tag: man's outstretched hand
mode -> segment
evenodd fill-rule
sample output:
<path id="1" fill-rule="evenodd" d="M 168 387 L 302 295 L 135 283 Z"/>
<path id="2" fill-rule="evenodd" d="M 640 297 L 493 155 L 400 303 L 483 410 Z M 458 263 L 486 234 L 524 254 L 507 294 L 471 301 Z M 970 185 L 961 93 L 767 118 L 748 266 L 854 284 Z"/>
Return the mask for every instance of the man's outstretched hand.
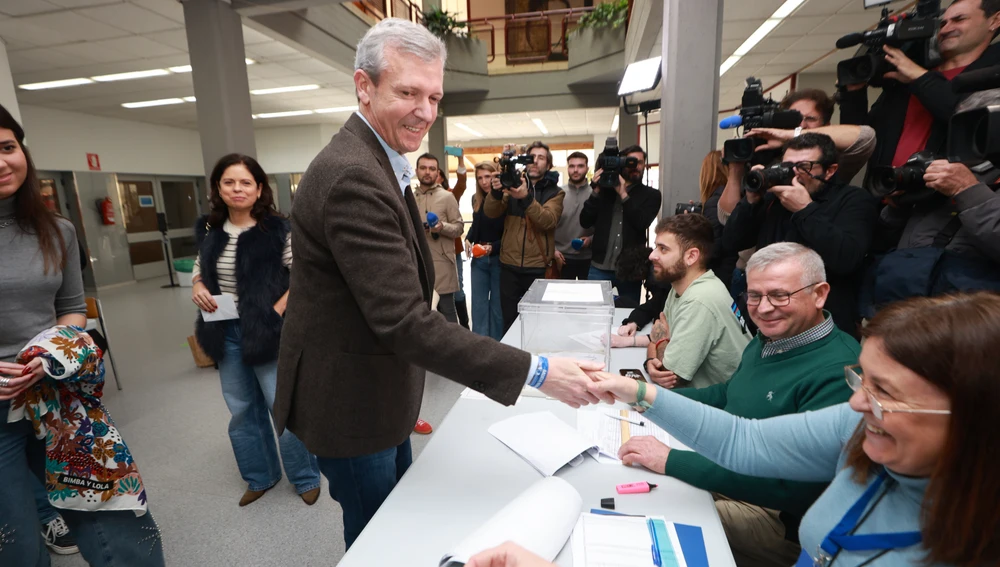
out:
<path id="1" fill-rule="evenodd" d="M 598 362 L 582 361 L 566 358 L 550 358 L 548 375 L 539 390 L 546 394 L 575 408 L 604 401 L 610 403 L 614 400 L 608 393 L 597 394 L 598 389 L 588 373 L 595 373 L 604 369 L 604 365 Z"/>

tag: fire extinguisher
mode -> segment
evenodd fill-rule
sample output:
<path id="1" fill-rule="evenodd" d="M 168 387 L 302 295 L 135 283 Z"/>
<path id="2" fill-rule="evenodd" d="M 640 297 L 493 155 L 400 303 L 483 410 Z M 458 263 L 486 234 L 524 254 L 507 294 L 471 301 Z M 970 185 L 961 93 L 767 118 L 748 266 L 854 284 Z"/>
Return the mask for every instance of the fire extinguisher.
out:
<path id="1" fill-rule="evenodd" d="M 97 200 L 97 207 L 100 214 L 101 220 L 104 225 L 115 225 L 114 205 L 110 197 L 104 197 L 106 198 Z"/>

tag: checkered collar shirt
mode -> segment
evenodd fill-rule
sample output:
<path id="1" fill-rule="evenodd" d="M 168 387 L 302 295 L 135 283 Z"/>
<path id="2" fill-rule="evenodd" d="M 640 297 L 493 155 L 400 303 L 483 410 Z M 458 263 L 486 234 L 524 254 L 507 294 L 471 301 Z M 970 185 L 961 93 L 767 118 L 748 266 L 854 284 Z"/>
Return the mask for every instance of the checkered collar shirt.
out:
<path id="1" fill-rule="evenodd" d="M 829 335 L 833 330 L 835 326 L 830 313 L 824 309 L 824 321 L 810 329 L 795 336 L 782 339 L 772 340 L 768 339 L 762 334 L 759 335 L 764 342 L 761 354 L 761 358 L 766 358 L 777 354 L 781 354 L 807 345 L 822 339 Z"/>

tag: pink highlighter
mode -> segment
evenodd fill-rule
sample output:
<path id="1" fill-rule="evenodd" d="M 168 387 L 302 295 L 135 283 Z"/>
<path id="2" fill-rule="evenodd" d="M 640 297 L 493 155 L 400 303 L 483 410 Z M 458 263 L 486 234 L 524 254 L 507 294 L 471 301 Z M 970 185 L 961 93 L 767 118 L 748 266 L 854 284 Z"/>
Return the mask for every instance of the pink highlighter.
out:
<path id="1" fill-rule="evenodd" d="M 637 482 L 635 483 L 621 484 L 616 486 L 616 489 L 619 494 L 625 494 L 648 493 L 652 489 L 657 487 L 657 485 L 646 482 Z"/>

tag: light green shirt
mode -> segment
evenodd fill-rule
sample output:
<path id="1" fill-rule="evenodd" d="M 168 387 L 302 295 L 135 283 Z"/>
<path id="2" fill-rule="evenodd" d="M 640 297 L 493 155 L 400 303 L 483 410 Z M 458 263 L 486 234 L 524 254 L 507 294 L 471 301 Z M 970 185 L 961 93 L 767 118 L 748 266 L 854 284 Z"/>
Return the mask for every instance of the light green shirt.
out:
<path id="1" fill-rule="evenodd" d="M 678 387 L 702 388 L 727 381 L 738 367 L 744 350 L 751 338 L 746 332 L 741 313 L 724 284 L 709 270 L 697 279 L 679 297 L 674 288 L 669 292 L 664 311 L 670 330 L 670 341 L 666 347 L 663 360 L 664 367 L 689 383 L 678 382 Z"/>

